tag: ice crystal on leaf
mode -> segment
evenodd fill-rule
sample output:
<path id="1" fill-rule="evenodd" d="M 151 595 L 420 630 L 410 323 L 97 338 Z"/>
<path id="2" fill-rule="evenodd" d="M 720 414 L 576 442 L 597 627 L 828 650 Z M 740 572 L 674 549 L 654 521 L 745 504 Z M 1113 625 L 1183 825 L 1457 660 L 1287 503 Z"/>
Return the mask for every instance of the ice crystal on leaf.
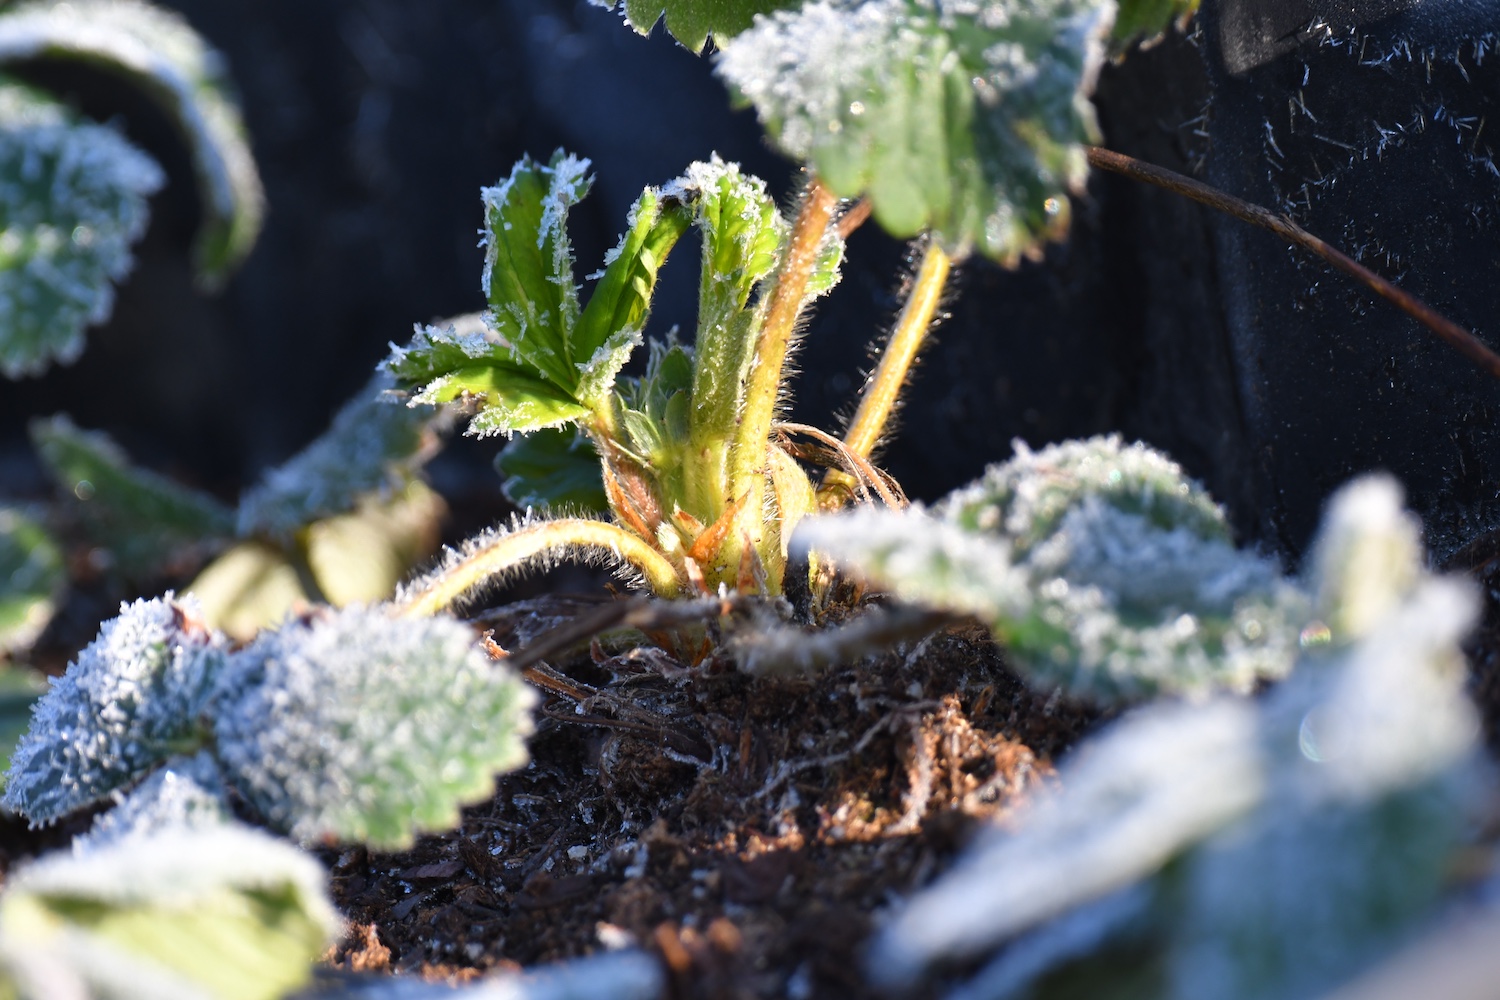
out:
<path id="1" fill-rule="evenodd" d="M 260 230 L 263 213 L 263 192 L 238 109 L 233 101 L 222 59 L 179 16 L 135 0 L 74 0 L 64 3 L 43 0 L 8 6 L 0 20 L 0 63 L 48 58 L 81 60 L 118 75 L 158 102 L 184 135 L 198 180 L 203 219 L 194 249 L 200 282 L 213 288 L 248 254 Z"/>
<path id="2" fill-rule="evenodd" d="M 227 780 L 275 825 L 305 842 L 334 837 L 393 849 L 410 843 L 414 832 L 446 828 L 457 822 L 459 806 L 490 794 L 496 772 L 519 766 L 526 758 L 523 740 L 530 730 L 531 690 L 476 648 L 473 630 L 450 618 L 396 620 L 382 609 L 353 608 L 267 632 L 234 657 L 223 676 L 214 706 L 213 735 Z"/>
<path id="3" fill-rule="evenodd" d="M 1275 562 L 1234 548 L 1221 510 L 1176 464 L 1142 445 L 1124 446 L 1118 438 L 1099 438 L 1031 451 L 1020 445 L 1013 461 L 991 467 L 979 481 L 952 494 L 930 513 L 865 511 L 805 522 L 797 544 L 822 552 L 908 601 L 978 616 L 989 623 L 1022 668 L 1040 683 L 1098 700 L 1135 699 L 1161 693 L 1203 695 L 1219 688 L 1245 692 L 1261 678 L 1282 676 L 1289 669 L 1308 613 L 1305 595 L 1281 577 Z"/>
<path id="4" fill-rule="evenodd" d="M 146 198 L 163 185 L 161 168 L 112 129 L 79 121 L 71 112 L 35 91 L 0 79 L 0 373 L 9 378 L 40 374 L 53 362 L 71 363 L 82 351 L 84 327 L 105 320 L 113 306 L 113 286 L 132 266 L 130 247 L 143 233 L 147 222 Z M 0 42 L 11 14 L 0 15 Z"/>
<path id="5" fill-rule="evenodd" d="M 596 4 L 610 9 L 621 4 L 627 23 L 641 34 L 649 34 L 659 20 L 665 20 L 667 30 L 685 47 L 695 52 L 701 52 L 710 34 L 720 42 L 750 27 L 755 16 L 795 5 L 793 0 L 590 0 Z"/>
<path id="6" fill-rule="evenodd" d="M 1115 7 L 1109 0 L 814 0 L 798 10 L 768 14 L 749 30 L 723 43 L 717 69 L 743 101 L 752 105 L 775 142 L 789 155 L 813 166 L 828 187 L 844 198 L 869 194 L 877 220 L 894 235 L 906 237 L 931 229 L 946 251 L 960 255 L 972 248 L 1006 263 L 1037 253 L 1040 244 L 1067 231 L 1069 193 L 1080 190 L 1087 172 L 1083 146 L 1098 134 L 1089 97 L 1101 62 Z"/>
<path id="7" fill-rule="evenodd" d="M 559 151 L 546 166 L 524 157 L 500 185 L 484 189 L 486 261 L 481 282 L 489 304 L 483 332 L 420 328 L 408 347 L 394 347 L 384 367 L 413 392 L 411 405 L 475 398 L 482 403 L 467 432 L 477 435 L 523 432 L 563 426 L 604 407 L 621 368 L 639 342 L 660 265 L 689 223 L 682 206 L 667 204 L 656 189 L 646 189 L 631 212 L 631 227 L 602 272 L 585 307 L 580 307 L 566 222 L 569 209 L 586 195 L 591 185 L 587 162 Z"/>
<path id="8" fill-rule="evenodd" d="M 328 430 L 291 459 L 266 473 L 259 484 L 242 497 L 238 513 L 238 531 L 241 536 L 269 535 L 283 539 L 314 521 L 351 511 L 362 496 L 376 493 L 391 494 L 403 487 L 435 450 L 437 432 L 446 421 L 446 413 L 407 407 L 389 397 L 395 383 L 389 372 L 381 371 L 336 414 Z"/>
<path id="9" fill-rule="evenodd" d="M 192 600 L 177 602 L 170 596 L 121 606 L 120 616 L 104 623 L 97 638 L 85 648 L 35 705 L 30 729 L 15 751 L 7 778 L 3 804 L 37 824 L 49 823 L 132 784 L 163 761 L 186 749 L 195 749 L 204 742 L 200 719 L 227 654 L 224 639 L 197 623 Z"/>
<path id="10" fill-rule="evenodd" d="M 1146 995 L 1183 1000 L 1209 995 L 1237 1000 L 1319 996 L 1384 955 L 1432 911 L 1466 826 L 1484 793 L 1475 771 L 1476 717 L 1467 699 L 1460 643 L 1475 617 L 1474 593 L 1464 582 L 1425 575 L 1393 482 L 1367 478 L 1340 491 L 1325 518 L 1314 574 L 1335 618 L 1346 596 L 1385 608 L 1384 615 L 1344 641 L 1310 645 L 1289 679 L 1261 700 L 1154 706 L 1129 715 L 1081 748 L 1063 768 L 1058 796 L 1044 801 L 1011 832 L 997 829 L 981 837 L 954 871 L 917 896 L 882 932 L 871 952 L 871 972 L 887 983 L 909 982 L 934 961 L 976 957 L 1014 939 L 960 996 L 1019 997 L 1046 995 L 1044 983 L 1059 975 L 1100 1000 Z M 1345 571 L 1355 564 L 1368 571 L 1357 582 Z"/>
<path id="11" fill-rule="evenodd" d="M 122 798 L 114 808 L 98 816 L 87 833 L 73 840 L 74 853 L 90 851 L 126 838 L 156 835 L 169 830 L 204 829 L 221 825 L 232 820 L 224 779 L 211 753 L 205 749 L 190 757 L 179 757 L 168 761 Z"/>

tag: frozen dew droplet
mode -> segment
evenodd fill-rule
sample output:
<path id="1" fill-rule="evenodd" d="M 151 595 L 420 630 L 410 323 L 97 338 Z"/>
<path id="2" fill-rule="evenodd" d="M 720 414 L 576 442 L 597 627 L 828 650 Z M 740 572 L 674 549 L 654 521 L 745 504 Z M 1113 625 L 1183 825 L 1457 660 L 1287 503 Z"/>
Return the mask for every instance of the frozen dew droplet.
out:
<path id="1" fill-rule="evenodd" d="M 1320 621 L 1313 621 L 1303 628 L 1299 636 L 1299 645 L 1304 649 L 1327 645 L 1332 641 L 1332 632 L 1328 625 Z"/>

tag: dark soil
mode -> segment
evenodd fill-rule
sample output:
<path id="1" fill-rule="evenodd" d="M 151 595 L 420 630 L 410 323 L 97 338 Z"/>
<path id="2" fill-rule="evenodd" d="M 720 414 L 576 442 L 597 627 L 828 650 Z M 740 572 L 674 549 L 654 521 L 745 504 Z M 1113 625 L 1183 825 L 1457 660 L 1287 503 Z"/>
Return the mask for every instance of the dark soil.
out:
<path id="1" fill-rule="evenodd" d="M 810 679 L 754 680 L 730 670 L 689 667 L 650 646 L 607 658 L 598 648 L 556 668 L 592 691 L 582 704 L 550 692 L 539 713 L 530 766 L 500 779 L 494 799 L 467 811 L 461 827 L 399 854 L 329 853 L 334 895 L 354 926 L 331 963 L 349 971 L 391 970 L 461 980 L 493 968 L 560 960 L 631 942 L 658 954 L 679 998 L 844 997 L 863 995 L 861 949 L 879 908 L 929 880 L 962 845 L 977 821 L 1005 817 L 1053 774 L 1052 761 L 1098 718 L 1093 710 L 1033 695 L 1007 668 L 999 651 L 979 627 L 954 627 L 918 644 Z M 578 601 L 557 597 L 519 604 L 495 637 L 510 649 L 538 627 L 583 611 Z"/>

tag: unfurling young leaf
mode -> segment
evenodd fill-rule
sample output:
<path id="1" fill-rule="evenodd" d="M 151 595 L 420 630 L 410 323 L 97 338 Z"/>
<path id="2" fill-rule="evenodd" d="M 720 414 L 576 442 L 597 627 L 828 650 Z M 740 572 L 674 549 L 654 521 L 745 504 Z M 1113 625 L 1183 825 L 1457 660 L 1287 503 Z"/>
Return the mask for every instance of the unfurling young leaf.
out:
<path id="1" fill-rule="evenodd" d="M 1138 699 L 1160 693 L 1202 695 L 1219 688 L 1246 692 L 1261 678 L 1284 676 L 1295 656 L 1300 629 L 1311 616 L 1306 597 L 1268 559 L 1234 549 L 1222 511 L 1173 462 L 1141 445 L 1125 446 L 1114 437 L 1055 445 L 1034 453 L 1019 445 L 1016 459 L 990 468 L 979 481 L 950 495 L 931 512 L 863 512 L 809 520 L 797 541 L 886 588 L 903 600 L 978 616 L 989 623 L 1019 665 L 1041 683 L 1101 701 Z"/>
<path id="2" fill-rule="evenodd" d="M 929 229 L 947 253 L 957 257 L 972 249 L 1008 264 L 1038 253 L 1042 242 L 1065 234 L 1069 216 L 1068 195 L 1080 189 L 1087 174 L 1084 146 L 1097 132 L 1089 98 L 1101 60 L 1115 5 L 1107 0 L 1006 0 L 974 5 L 935 5 L 916 0 L 814 0 L 798 10 L 774 13 L 723 45 L 717 69 L 743 101 L 753 105 L 770 135 L 785 153 L 814 167 L 826 186 L 841 197 L 870 196 L 875 217 L 893 236 L 910 237 Z"/>
<path id="3" fill-rule="evenodd" d="M 586 308 L 580 309 L 572 250 L 566 232 L 567 213 L 589 190 L 588 162 L 558 151 L 546 167 L 524 157 L 501 184 L 484 190 L 486 259 L 482 285 L 490 307 L 480 328 L 467 324 L 419 328 L 408 347 L 394 347 L 384 367 L 413 392 L 411 405 L 444 403 L 471 397 L 481 402 L 467 433 L 478 435 L 522 433 L 563 426 L 605 409 L 618 373 L 640 340 L 658 270 L 689 222 L 686 209 L 648 188 L 632 209 L 627 234 L 609 256 Z"/>
<path id="4" fill-rule="evenodd" d="M 121 569 L 129 573 L 150 574 L 181 550 L 215 545 L 233 536 L 234 514 L 213 498 L 133 465 L 121 449 L 103 433 L 79 430 L 64 414 L 49 419 L 32 421 L 30 432 L 34 446 L 64 493 L 72 495 L 85 530 L 96 543 L 108 549 Z"/>
<path id="5" fill-rule="evenodd" d="M 240 114 L 232 98 L 222 59 L 177 15 L 135 0 L 71 0 L 66 4 L 43 0 L 8 7 L 0 21 L 0 64 L 44 58 L 82 61 L 118 75 L 157 101 L 173 120 L 187 142 L 197 176 L 203 219 L 194 249 L 199 279 L 207 287 L 218 287 L 249 252 L 259 234 L 263 213 L 263 192 Z"/>
<path id="6" fill-rule="evenodd" d="M 459 807 L 491 793 L 496 772 L 516 767 L 527 759 L 523 739 L 530 731 L 531 690 L 476 648 L 474 631 L 451 618 L 395 619 L 380 609 L 349 609 L 265 633 L 233 659 L 223 676 L 212 712 L 216 752 L 231 785 L 278 827 L 305 841 L 336 838 L 390 849 L 408 845 L 416 832 L 446 828 L 457 822 Z"/>
<path id="7" fill-rule="evenodd" d="M 0 374 L 13 379 L 42 373 L 52 362 L 71 363 L 82 351 L 85 327 L 106 319 L 113 305 L 114 286 L 131 268 L 130 246 L 144 233 L 147 219 L 146 198 L 163 185 L 161 168 L 111 128 L 81 122 L 65 108 L 37 92 L 0 78 Z M 0 18 L 0 56 L 3 52 L 3 34 L 13 14 Z"/>
<path id="8" fill-rule="evenodd" d="M 169 757 L 203 746 L 205 736 L 199 720 L 228 652 L 223 638 L 197 622 L 193 601 L 177 602 L 168 597 L 121 606 L 120 616 L 104 623 L 97 638 L 84 649 L 35 706 L 29 731 L 13 754 L 3 804 L 38 824 L 49 823 L 132 784 Z"/>
<path id="9" fill-rule="evenodd" d="M 32 644 L 52 617 L 58 599 L 67 582 L 62 554 L 56 544 L 41 525 L 14 507 L 0 506 L 0 653 L 24 648 Z"/>
<path id="10" fill-rule="evenodd" d="M 307 983 L 315 960 L 344 928 L 327 895 L 325 873 L 315 859 L 277 838 L 236 823 L 171 827 L 140 835 L 109 839 L 80 852 L 57 851 L 11 874 L 0 902 L 0 958 L 28 997 L 104 997 L 134 1000 L 277 1000 Z"/>

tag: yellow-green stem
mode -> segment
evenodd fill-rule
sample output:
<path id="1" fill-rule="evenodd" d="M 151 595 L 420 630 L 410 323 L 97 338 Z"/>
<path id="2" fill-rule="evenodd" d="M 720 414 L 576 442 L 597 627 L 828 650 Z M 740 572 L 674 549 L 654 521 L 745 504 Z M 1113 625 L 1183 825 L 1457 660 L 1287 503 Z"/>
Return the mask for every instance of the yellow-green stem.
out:
<path id="1" fill-rule="evenodd" d="M 844 436 L 844 443 L 849 452 L 861 459 L 868 459 L 884 434 L 912 366 L 941 303 L 944 288 L 951 269 L 951 257 L 934 242 L 929 241 L 898 321 L 882 353 L 877 367 L 866 382 L 858 408 Z M 818 492 L 820 503 L 829 503 L 839 496 L 852 491 L 857 486 L 855 478 L 842 469 L 829 469 Z"/>
<path id="2" fill-rule="evenodd" d="M 740 421 L 734 436 L 728 476 L 728 503 L 746 497 L 744 526 L 752 545 L 760 541 L 767 483 L 768 447 L 785 363 L 807 292 L 807 284 L 824 241 L 838 200 L 814 175 L 809 184 L 785 256 L 780 265 L 770 303 L 756 343 L 754 357 L 742 398 Z"/>
<path id="3" fill-rule="evenodd" d="M 642 573 L 652 592 L 663 597 L 676 596 L 682 587 L 678 572 L 666 557 L 631 532 L 606 522 L 580 518 L 566 518 L 538 523 L 500 536 L 471 553 L 417 592 L 407 597 L 395 610 L 400 616 L 412 618 L 430 616 L 443 610 L 488 579 L 516 568 L 548 551 L 587 548 L 607 550 Z"/>

